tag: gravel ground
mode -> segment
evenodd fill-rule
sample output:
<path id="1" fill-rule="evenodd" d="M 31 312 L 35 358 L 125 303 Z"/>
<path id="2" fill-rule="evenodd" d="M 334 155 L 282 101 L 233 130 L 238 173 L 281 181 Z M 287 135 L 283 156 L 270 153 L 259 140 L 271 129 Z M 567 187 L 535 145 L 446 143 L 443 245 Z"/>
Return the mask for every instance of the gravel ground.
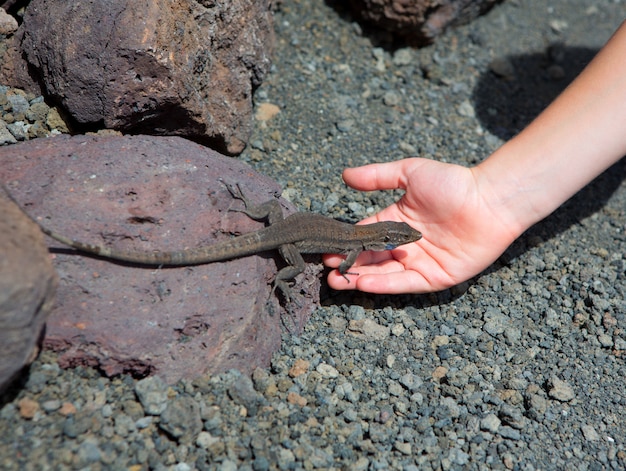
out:
<path id="1" fill-rule="evenodd" d="M 626 189 L 622 183 L 626 165 L 620 163 L 516 242 L 487 273 L 454 290 L 423 296 L 374 296 L 357 293 L 330 293 L 299 337 L 287 335 L 269 370 L 257 370 L 251 381 L 234 371 L 168 387 L 154 377 L 137 381 L 128 377 L 108 379 L 89 369 L 60 370 L 51 354 L 44 354 L 33 367 L 23 387 L 6 399 L 0 410 L 0 468 L 12 469 L 244 469 L 445 469 L 593 470 L 626 468 L 626 397 L 624 393 L 626 338 L 626 236 Z M 278 46 L 274 71 L 256 95 L 256 102 L 279 105 L 281 112 L 271 120 L 258 123 L 252 143 L 242 158 L 284 185 L 286 195 L 300 207 L 355 221 L 398 198 L 394 192 L 362 194 L 344 188 L 339 173 L 347 166 L 419 155 L 467 165 L 479 162 L 532 118 L 598 50 L 626 15 L 625 3 L 615 0 L 508 0 L 473 23 L 450 32 L 423 50 L 395 49 L 385 35 L 369 35 L 330 0 L 283 0 L 276 16 Z"/>

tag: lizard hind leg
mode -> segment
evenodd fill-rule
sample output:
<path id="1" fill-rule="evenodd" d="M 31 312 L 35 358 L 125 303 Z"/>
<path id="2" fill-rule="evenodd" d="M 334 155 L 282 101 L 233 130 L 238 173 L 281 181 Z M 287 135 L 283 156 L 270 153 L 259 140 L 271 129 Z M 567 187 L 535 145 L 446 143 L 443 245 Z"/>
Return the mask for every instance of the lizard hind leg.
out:
<path id="1" fill-rule="evenodd" d="M 295 277 L 304 271 L 306 267 L 304 260 L 298 249 L 292 244 L 285 244 L 279 248 L 279 252 L 287 264 L 288 265 L 279 270 L 275 278 L 273 289 L 274 292 L 277 288 L 281 291 L 287 302 L 297 302 L 293 295 L 293 289 L 289 283 L 289 282 L 295 279 Z"/>

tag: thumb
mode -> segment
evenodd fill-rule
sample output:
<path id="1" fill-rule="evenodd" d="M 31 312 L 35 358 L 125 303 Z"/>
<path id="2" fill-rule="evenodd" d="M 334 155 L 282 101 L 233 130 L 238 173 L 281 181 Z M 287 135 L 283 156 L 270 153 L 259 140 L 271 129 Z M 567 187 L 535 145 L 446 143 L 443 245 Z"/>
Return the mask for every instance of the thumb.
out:
<path id="1" fill-rule="evenodd" d="M 362 191 L 387 190 L 400 188 L 406 189 L 406 177 L 408 168 L 416 162 L 417 158 L 412 158 L 386 163 L 376 163 L 354 168 L 345 169 L 342 176 L 346 184 L 355 189 Z"/>

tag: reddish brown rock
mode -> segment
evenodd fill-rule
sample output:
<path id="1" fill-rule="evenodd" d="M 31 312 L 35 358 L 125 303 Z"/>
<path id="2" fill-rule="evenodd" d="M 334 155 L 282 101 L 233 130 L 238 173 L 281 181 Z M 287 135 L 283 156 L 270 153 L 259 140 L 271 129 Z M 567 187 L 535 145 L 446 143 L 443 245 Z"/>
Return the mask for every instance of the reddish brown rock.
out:
<path id="1" fill-rule="evenodd" d="M 268 366 L 271 354 L 279 347 L 282 323 L 301 328 L 319 300 L 319 268 L 311 266 L 299 280 L 299 305 L 287 304 L 288 314 L 270 291 L 279 255 L 271 253 L 226 262 L 179 268 L 138 267 L 90 257 L 62 248 L 54 249 L 54 264 L 61 278 L 57 306 L 49 320 L 44 346 L 61 352 L 61 366 L 92 365 L 111 375 L 128 372 L 138 376 L 156 373 L 169 382 L 234 368 L 248 373 L 258 366 Z M 268 201 L 280 190 L 277 185 L 235 159 L 224 157 L 200 145 L 176 137 L 120 136 L 58 136 L 0 148 L 0 180 L 5 181 L 22 207 L 53 230 L 87 242 L 134 250 L 172 250 L 199 246 L 263 227 L 241 213 L 228 210 L 241 208 L 241 202 L 232 198 L 220 180 L 239 184 L 246 195 L 256 202 Z"/>
<path id="2" fill-rule="evenodd" d="M 242 0 L 223 2 L 198 2 L 191 0 L 115 0 L 104 2 L 68 2 L 56 0 L 32 0 L 26 10 L 23 23 L 5 57 L 1 79 L 6 83 L 33 90 L 33 82 L 24 78 L 26 68 L 20 58 L 25 55 L 36 82 L 43 84 L 44 93 L 63 106 L 79 127 L 106 127 L 130 133 L 184 136 L 231 154 L 241 153 L 250 135 L 252 115 L 252 93 L 269 69 L 274 39 L 268 1 Z"/>
<path id="3" fill-rule="evenodd" d="M 352 10 L 357 17 L 369 23 L 403 38 L 413 44 L 419 46 L 429 44 L 448 27 L 465 23 L 484 13 L 501 0 L 349 0 Z"/>
<path id="4" fill-rule="evenodd" d="M 5 197 L 4 192 L 0 189 L 0 275 L 0 392 L 4 389 L 15 375 L 26 365 L 31 363 L 39 351 L 44 325 L 52 307 L 57 280 L 42 234 L 37 226 L 24 215 L 21 210 Z"/>
<path id="5" fill-rule="evenodd" d="M 18 26 L 17 20 L 6 12 L 4 8 L 0 8 L 0 35 L 8 36 L 13 34 L 17 30 Z"/>

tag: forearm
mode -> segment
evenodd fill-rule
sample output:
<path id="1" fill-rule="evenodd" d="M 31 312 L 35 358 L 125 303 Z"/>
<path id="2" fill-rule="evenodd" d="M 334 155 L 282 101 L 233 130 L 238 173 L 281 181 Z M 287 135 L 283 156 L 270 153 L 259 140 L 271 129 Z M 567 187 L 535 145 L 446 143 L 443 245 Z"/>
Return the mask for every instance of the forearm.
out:
<path id="1" fill-rule="evenodd" d="M 622 24 L 610 41 L 574 82 L 537 118 L 523 131 L 473 170 L 478 185 L 484 192 L 492 211 L 506 223 L 512 225 L 513 232 L 518 235 L 532 225 L 548 215 L 579 190 L 612 164 L 626 154 L 626 24 Z"/>

